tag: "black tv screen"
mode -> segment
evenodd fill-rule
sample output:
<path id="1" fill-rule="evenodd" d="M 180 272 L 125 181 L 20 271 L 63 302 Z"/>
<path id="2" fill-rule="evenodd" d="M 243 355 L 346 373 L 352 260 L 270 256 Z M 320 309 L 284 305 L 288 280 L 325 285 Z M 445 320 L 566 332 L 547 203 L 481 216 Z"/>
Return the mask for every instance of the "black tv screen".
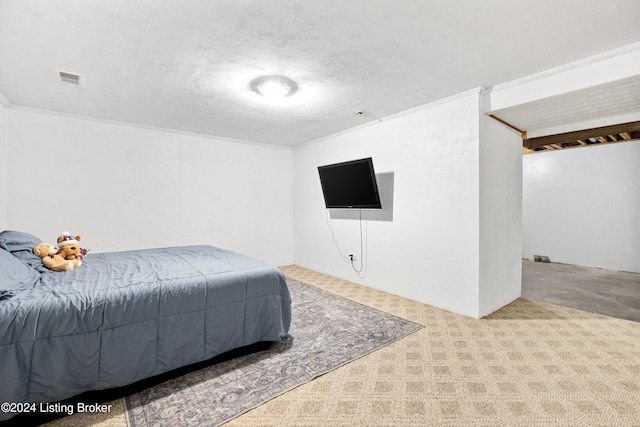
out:
<path id="1" fill-rule="evenodd" d="M 326 208 L 357 209 L 382 209 L 381 205 L 379 195 L 372 158 L 365 158 L 341 163 L 319 166 L 318 170 L 325 201 Z"/>

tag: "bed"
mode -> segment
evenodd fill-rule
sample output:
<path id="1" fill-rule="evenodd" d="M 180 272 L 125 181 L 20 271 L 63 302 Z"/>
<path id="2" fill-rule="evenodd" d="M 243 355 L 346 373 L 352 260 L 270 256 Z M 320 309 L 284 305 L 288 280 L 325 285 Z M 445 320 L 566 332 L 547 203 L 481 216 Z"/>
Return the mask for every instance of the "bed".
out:
<path id="1" fill-rule="evenodd" d="M 190 246 L 89 254 L 84 258 L 82 266 L 68 272 L 50 272 L 31 251 L 41 240 L 24 232 L 2 231 L 0 239 L 0 403 L 55 402 L 89 391 L 122 386 L 184 366 L 209 359 L 227 351 L 262 341 L 277 341 L 287 336 L 291 320 L 290 295 L 283 275 L 277 268 L 243 255 L 211 246 Z M 15 413 L 0 410 L 0 420 L 10 419 Z"/>

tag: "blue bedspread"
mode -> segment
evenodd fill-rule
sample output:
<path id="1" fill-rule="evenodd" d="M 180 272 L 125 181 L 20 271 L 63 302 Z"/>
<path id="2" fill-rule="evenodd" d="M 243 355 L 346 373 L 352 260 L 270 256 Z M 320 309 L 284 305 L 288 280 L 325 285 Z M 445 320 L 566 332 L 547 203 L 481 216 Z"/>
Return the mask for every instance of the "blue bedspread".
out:
<path id="1" fill-rule="evenodd" d="M 10 298 L 0 301 L 0 402 L 47 402 L 61 400 L 86 391 L 121 386 L 186 365 L 207 359 L 231 349 L 262 341 L 277 341 L 287 335 L 291 321 L 290 298 L 284 277 L 278 269 L 251 258 L 211 246 L 189 246 L 87 255 L 80 268 L 64 273 L 44 272 L 32 288 L 18 291 Z M 0 421 L 16 414 L 0 413 Z"/>

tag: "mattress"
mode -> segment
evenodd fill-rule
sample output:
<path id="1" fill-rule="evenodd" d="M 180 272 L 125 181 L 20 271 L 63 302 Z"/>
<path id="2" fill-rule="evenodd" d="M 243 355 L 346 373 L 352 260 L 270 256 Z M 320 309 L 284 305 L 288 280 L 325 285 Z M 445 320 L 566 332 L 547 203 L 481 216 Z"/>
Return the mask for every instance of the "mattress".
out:
<path id="1" fill-rule="evenodd" d="M 187 365 L 208 359 L 229 350 L 262 341 L 277 341 L 287 336 L 291 320 L 290 296 L 283 274 L 276 268 L 258 260 L 213 246 L 187 246 L 86 255 L 82 266 L 69 272 L 40 272 L 38 280 L 25 288 L 11 291 L 11 297 L 0 301 L 0 402 L 49 402 L 62 400 L 86 391 L 122 386 Z M 12 417 L 15 413 L 0 413 L 0 420 Z"/>

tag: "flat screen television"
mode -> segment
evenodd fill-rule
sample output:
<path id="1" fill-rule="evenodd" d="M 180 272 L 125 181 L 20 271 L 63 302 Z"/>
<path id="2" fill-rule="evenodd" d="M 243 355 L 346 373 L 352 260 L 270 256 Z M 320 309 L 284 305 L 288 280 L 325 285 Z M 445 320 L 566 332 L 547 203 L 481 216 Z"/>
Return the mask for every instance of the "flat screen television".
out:
<path id="1" fill-rule="evenodd" d="M 322 166 L 317 167 L 319 174 L 326 207 L 328 209 L 382 209 L 372 158 L 365 158 L 356 160 Z"/>

